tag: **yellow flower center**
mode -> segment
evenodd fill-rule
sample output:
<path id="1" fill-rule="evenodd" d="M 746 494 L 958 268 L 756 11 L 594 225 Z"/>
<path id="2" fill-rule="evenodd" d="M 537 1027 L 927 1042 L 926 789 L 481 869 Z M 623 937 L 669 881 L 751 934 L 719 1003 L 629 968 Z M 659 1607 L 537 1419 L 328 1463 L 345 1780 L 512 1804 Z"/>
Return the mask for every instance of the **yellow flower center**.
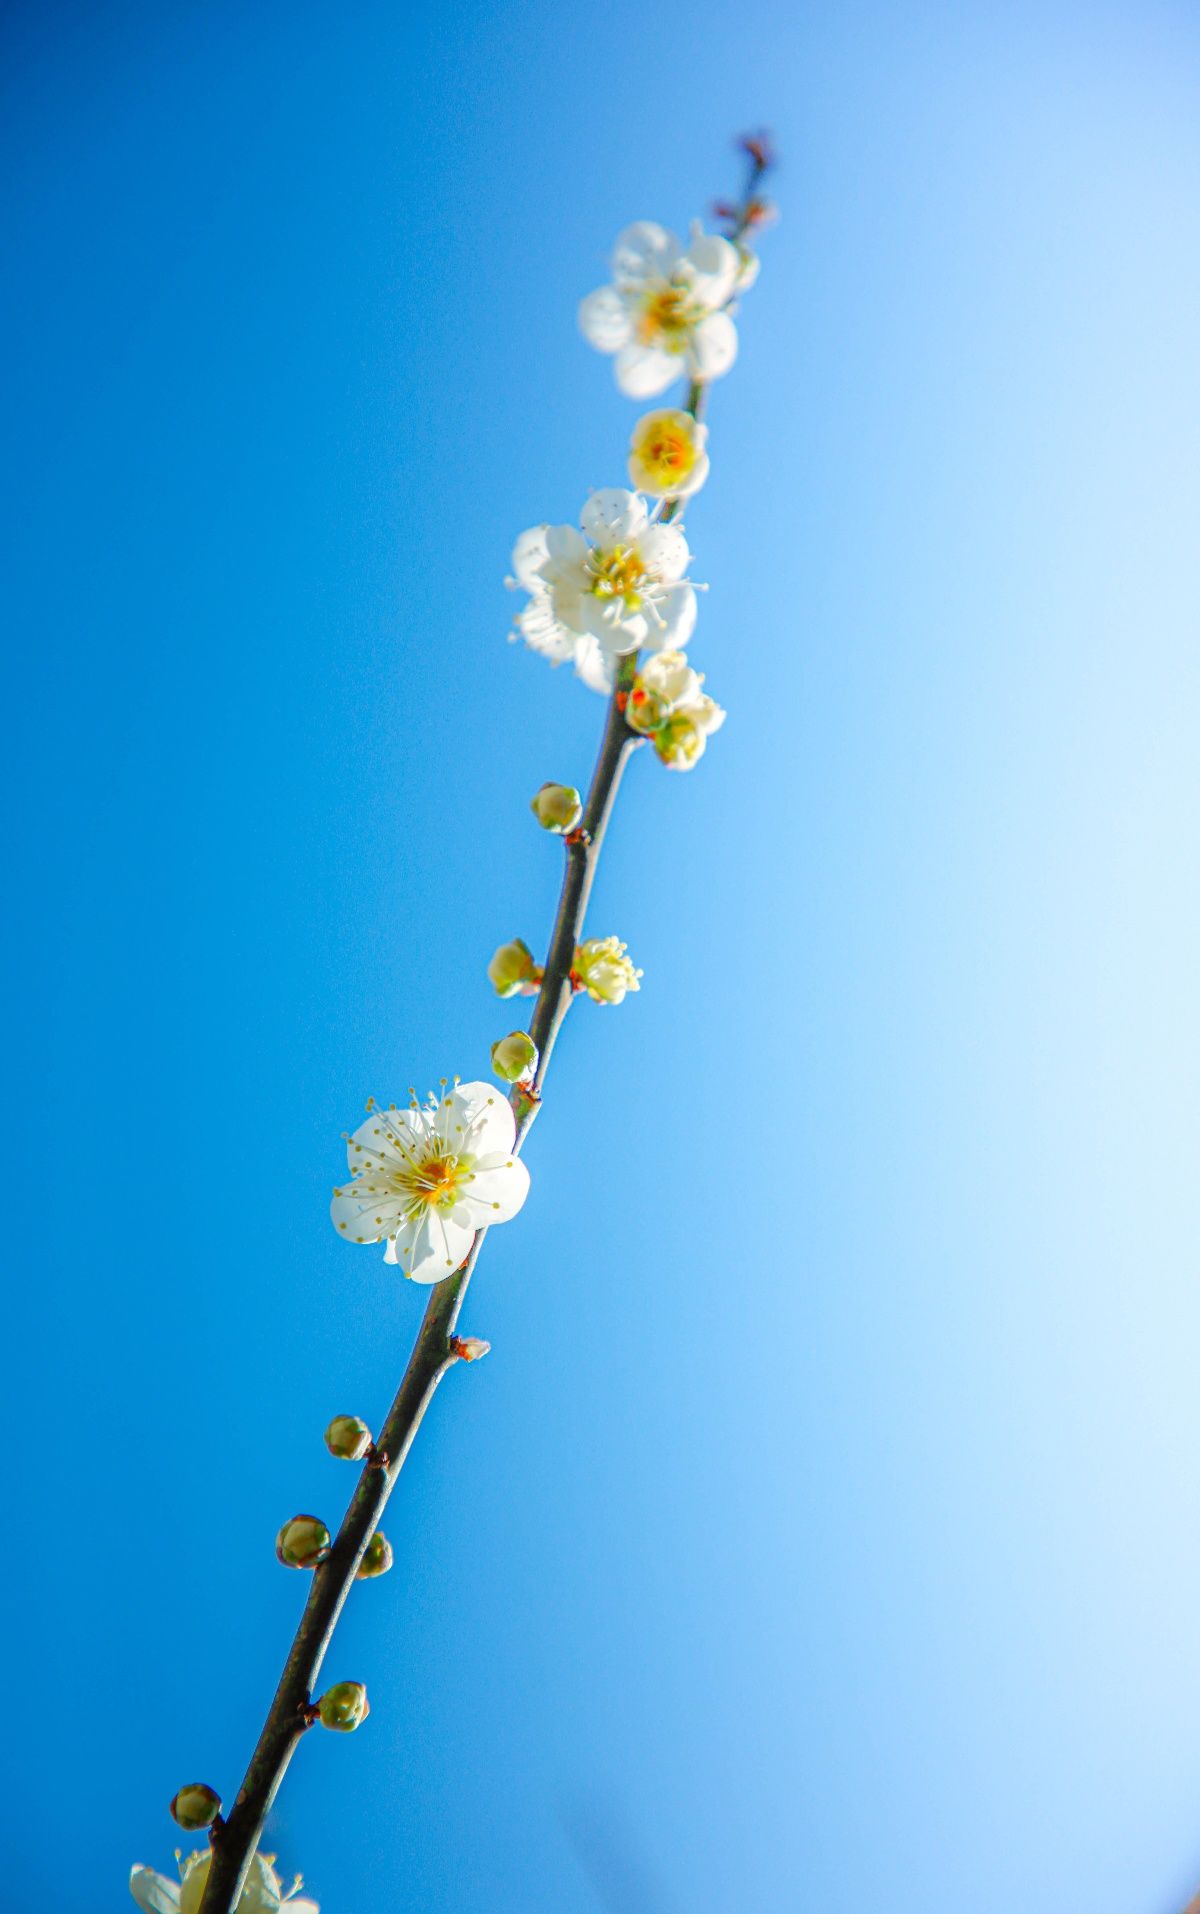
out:
<path id="1" fill-rule="evenodd" d="M 638 338 L 644 344 L 660 344 L 668 351 L 683 351 L 685 336 L 693 322 L 687 289 L 671 286 L 664 286 L 648 295 L 637 323 Z"/>
<path id="2" fill-rule="evenodd" d="M 597 596 L 603 598 L 622 598 L 629 610 L 636 610 L 642 602 L 641 591 L 647 576 L 642 559 L 636 549 L 617 546 L 607 551 L 594 551 L 588 561 L 593 580 L 591 590 Z"/>
<path id="3" fill-rule="evenodd" d="M 457 1201 L 460 1182 L 469 1180 L 469 1173 L 456 1155 L 431 1155 L 415 1164 L 412 1169 L 398 1177 L 397 1182 L 405 1186 L 413 1201 L 431 1208 L 451 1209 Z"/>
<path id="4" fill-rule="evenodd" d="M 686 479 L 695 467 L 697 456 L 695 443 L 680 426 L 656 423 L 648 429 L 638 447 L 636 456 L 641 464 L 656 482 L 666 484 L 677 483 Z"/>

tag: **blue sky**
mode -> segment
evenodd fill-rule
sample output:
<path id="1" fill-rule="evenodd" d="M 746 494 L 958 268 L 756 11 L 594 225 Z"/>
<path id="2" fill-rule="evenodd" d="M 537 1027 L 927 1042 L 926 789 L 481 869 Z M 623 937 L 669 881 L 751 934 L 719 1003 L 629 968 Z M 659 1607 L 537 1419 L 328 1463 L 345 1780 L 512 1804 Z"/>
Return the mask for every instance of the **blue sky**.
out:
<path id="1" fill-rule="evenodd" d="M 489 1245 L 465 1318 L 494 1354 L 446 1382 L 387 1517 L 397 1568 L 353 1598 L 327 1669 L 369 1683 L 374 1711 L 355 1737 L 307 1737 L 268 1843 L 330 1914 L 793 1914 L 1171 1914 L 1200 1883 L 1197 717 L 1195 524 L 1200 503 L 1200 43 L 1184 6 L 965 5 L 441 6 L 10 8 L 4 27 L 9 677 L 10 1343 L 6 1905 L 16 1914 L 125 1908 L 129 1863 L 171 1864 L 170 1794 L 194 1777 L 233 1793 L 275 1680 L 303 1592 L 271 1554 L 289 1512 L 338 1513 L 351 1481 L 320 1444 L 333 1411 L 383 1417 L 423 1299 L 331 1232 L 325 1206 L 364 1097 L 478 1072 L 511 1019 L 483 978 L 497 941 L 548 932 L 559 858 L 526 809 L 543 778 L 586 778 L 603 706 L 504 639 L 511 539 L 620 478 L 634 408 L 573 324 L 619 226 L 638 216 L 681 226 L 736 183 L 729 136 L 766 123 L 785 155 L 762 281 L 744 307 L 740 363 L 712 396 L 712 480 L 687 516 L 705 598 L 692 654 L 731 718 L 693 777 L 634 763 L 607 849 L 590 925 L 626 937 L 646 980 L 621 1010 L 573 1012 L 530 1152 L 531 1201 Z"/>

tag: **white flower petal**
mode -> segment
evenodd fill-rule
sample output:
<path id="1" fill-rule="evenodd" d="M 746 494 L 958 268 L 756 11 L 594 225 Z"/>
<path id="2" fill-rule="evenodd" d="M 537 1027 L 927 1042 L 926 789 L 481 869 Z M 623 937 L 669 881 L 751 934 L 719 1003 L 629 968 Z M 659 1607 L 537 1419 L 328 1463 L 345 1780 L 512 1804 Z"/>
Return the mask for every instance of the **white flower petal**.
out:
<path id="1" fill-rule="evenodd" d="M 692 374 L 698 381 L 705 382 L 721 376 L 731 368 L 737 356 L 737 332 L 732 318 L 725 312 L 711 313 L 695 327 L 689 336 L 688 357 Z"/>
<path id="2" fill-rule="evenodd" d="M 330 1207 L 331 1219 L 339 1234 L 347 1241 L 357 1243 L 375 1243 L 392 1234 L 399 1224 L 405 1206 L 403 1200 L 367 1176 L 346 1185 L 333 1197 Z"/>
<path id="3" fill-rule="evenodd" d="M 631 398 L 642 399 L 659 395 L 675 380 L 685 374 L 688 368 L 682 356 L 667 353 L 654 346 L 632 343 L 618 353 L 615 365 L 616 380 L 621 391 Z"/>
<path id="4" fill-rule="evenodd" d="M 398 1165 L 408 1162 L 419 1148 L 428 1130 L 427 1121 L 420 1112 L 406 1109 L 374 1110 L 352 1135 L 347 1144 L 348 1165 L 352 1173 L 366 1171 L 372 1163 L 382 1159 L 383 1163 Z"/>
<path id="5" fill-rule="evenodd" d="M 690 561 L 690 554 L 685 534 L 676 524 L 656 524 L 647 527 L 638 540 L 638 549 L 648 572 L 667 583 L 674 583 L 682 578 Z"/>
<path id="6" fill-rule="evenodd" d="M 722 236 L 704 233 L 697 224 L 693 231 L 685 257 L 693 290 L 698 300 L 710 311 L 724 305 L 734 290 L 742 263 L 737 248 Z"/>
<path id="7" fill-rule="evenodd" d="M 512 565 L 517 583 L 524 589 L 531 592 L 537 590 L 542 582 L 539 569 L 548 556 L 547 545 L 547 533 L 549 528 L 545 523 L 530 528 L 520 535 L 513 550 Z"/>
<path id="8" fill-rule="evenodd" d="M 619 281 L 641 282 L 649 277 L 669 280 L 681 256 L 681 248 L 676 236 L 655 222 L 639 221 L 630 225 L 620 233 L 614 246 L 613 261 L 614 277 Z"/>
<path id="9" fill-rule="evenodd" d="M 179 1914 L 180 1900 L 179 1886 L 142 1864 L 135 1864 L 131 1870 L 129 1884 L 132 1897 L 145 1914 Z"/>
<path id="10" fill-rule="evenodd" d="M 615 286 L 605 286 L 588 295 L 581 303 L 578 313 L 578 324 L 585 338 L 598 350 L 609 353 L 617 351 L 629 341 L 633 332 L 633 319 L 629 307 Z"/>
<path id="11" fill-rule="evenodd" d="M 553 583 L 565 576 L 571 567 L 585 565 L 587 557 L 587 545 L 579 530 L 572 524 L 546 527 L 546 542 L 547 556 L 553 567 Z"/>
<path id="12" fill-rule="evenodd" d="M 444 1102 L 439 1117 L 439 1131 L 457 1150 L 469 1152 L 476 1157 L 495 1152 L 510 1153 L 515 1139 L 515 1118 L 511 1105 L 495 1084 L 484 1081 L 473 1081 L 455 1087 Z"/>
<path id="13" fill-rule="evenodd" d="M 689 665 L 683 652 L 666 650 L 647 660 L 638 674 L 643 686 L 669 706 L 679 706 L 696 702 L 701 694 L 700 676 Z"/>
<path id="14" fill-rule="evenodd" d="M 576 643 L 576 634 L 568 628 L 555 616 L 553 604 L 548 596 L 539 595 L 518 616 L 515 622 L 520 633 L 530 648 L 549 658 L 553 664 L 561 664 L 573 655 Z"/>
<path id="15" fill-rule="evenodd" d="M 471 1183 L 463 1190 L 463 1205 L 473 1214 L 476 1228 L 509 1220 L 522 1208 L 528 1194 L 529 1174 L 521 1159 L 497 1154 L 484 1159 L 476 1168 Z"/>
<path id="16" fill-rule="evenodd" d="M 614 681 L 614 668 L 612 660 L 591 634 L 578 639 L 575 656 L 575 670 L 580 679 L 592 690 L 605 695 L 612 692 Z"/>
<path id="17" fill-rule="evenodd" d="M 389 1242 L 385 1261 L 399 1266 L 405 1275 L 420 1283 L 431 1284 L 441 1281 L 462 1263 L 470 1249 L 474 1233 L 469 1224 L 426 1206 L 415 1222 L 405 1222 Z"/>
<path id="18" fill-rule="evenodd" d="M 636 493 L 623 488 L 605 488 L 592 493 L 584 506 L 581 518 L 584 533 L 594 546 L 606 547 L 633 545 L 647 526 L 648 511 L 645 501 Z"/>
<path id="19" fill-rule="evenodd" d="M 689 583 L 669 587 L 654 601 L 662 623 L 655 626 L 644 641 L 647 647 L 657 651 L 665 648 L 682 649 L 688 642 L 694 631 L 697 613 L 697 601 L 695 591 Z"/>

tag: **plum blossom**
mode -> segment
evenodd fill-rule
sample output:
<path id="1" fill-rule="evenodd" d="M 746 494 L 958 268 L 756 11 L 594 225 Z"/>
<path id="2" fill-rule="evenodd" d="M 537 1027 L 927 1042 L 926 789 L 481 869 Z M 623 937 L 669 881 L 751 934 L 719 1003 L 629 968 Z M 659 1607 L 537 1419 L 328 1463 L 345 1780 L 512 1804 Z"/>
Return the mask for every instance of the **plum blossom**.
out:
<path id="1" fill-rule="evenodd" d="M 696 589 L 684 576 L 691 558 L 686 538 L 679 525 L 654 522 L 641 495 L 617 487 L 592 493 L 581 515 L 582 533 L 573 526 L 537 526 L 522 534 L 513 553 L 514 585 L 530 592 L 530 603 L 516 618 L 516 628 L 528 644 L 557 664 L 571 659 L 579 676 L 594 690 L 611 691 L 617 657 L 633 651 L 683 647 L 691 636 L 696 620 Z"/>
<path id="2" fill-rule="evenodd" d="M 691 669 L 683 652 L 665 650 L 647 659 L 635 678 L 626 707 L 626 717 L 630 727 L 651 739 L 661 760 L 671 769 L 688 770 L 703 756 L 708 738 L 724 724 L 726 712 L 702 691 L 704 676 Z"/>
<path id="3" fill-rule="evenodd" d="M 383 1109 L 370 1100 L 367 1120 L 347 1141 L 352 1181 L 335 1190 L 330 1212 L 334 1225 L 348 1240 L 360 1243 L 386 1241 L 385 1262 L 399 1265 L 406 1276 L 422 1283 L 438 1283 L 465 1260 L 477 1231 L 512 1218 L 524 1204 L 530 1182 L 527 1168 L 514 1156 L 515 1120 L 511 1106 L 494 1085 L 479 1081 L 445 1088 L 422 1105 Z"/>
<path id="4" fill-rule="evenodd" d="M 198 1914 L 211 1865 L 211 1849 L 194 1852 L 180 1860 L 181 1883 L 176 1883 L 140 1863 L 131 1870 L 129 1891 L 143 1914 Z M 252 1858 L 244 1887 L 236 1904 L 235 1914 L 280 1914 L 319 1914 L 317 1902 L 297 1896 L 301 1883 L 299 1876 L 286 1893 L 274 1867 L 274 1857 L 256 1853 Z"/>
<path id="5" fill-rule="evenodd" d="M 659 409 L 646 414 L 638 421 L 633 433 L 628 467 L 631 481 L 636 489 L 656 498 L 688 498 L 703 485 L 709 473 L 709 461 L 706 451 L 707 428 L 688 411 L 680 409 Z"/>
<path id="6" fill-rule="evenodd" d="M 615 373 L 619 388 L 631 398 L 656 397 L 681 375 L 701 384 L 725 374 L 736 360 L 737 331 L 726 307 L 734 294 L 745 265 L 735 245 L 717 234 L 707 234 L 694 222 L 686 250 L 676 236 L 653 222 L 641 221 L 620 233 L 614 250 L 612 283 L 590 294 L 579 307 L 579 324 L 587 340 L 600 351 L 616 355 Z"/>

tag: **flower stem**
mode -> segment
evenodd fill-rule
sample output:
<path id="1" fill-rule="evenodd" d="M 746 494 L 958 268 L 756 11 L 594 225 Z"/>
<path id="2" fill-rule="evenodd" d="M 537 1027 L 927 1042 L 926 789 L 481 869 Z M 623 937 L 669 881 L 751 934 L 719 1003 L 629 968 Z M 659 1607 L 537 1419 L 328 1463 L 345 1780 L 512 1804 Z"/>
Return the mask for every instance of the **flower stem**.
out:
<path id="1" fill-rule="evenodd" d="M 451 1346 L 462 1304 L 487 1233 L 480 1230 L 462 1267 L 432 1288 L 415 1344 L 397 1393 L 327 1557 L 314 1570 L 309 1594 L 265 1723 L 231 1812 L 211 1833 L 212 1861 L 199 1914 L 232 1914 L 270 1810 L 295 1748 L 311 1723 L 313 1693 L 343 1605 L 438 1383 L 459 1358 Z M 627 761 L 642 740 L 625 722 L 625 698 L 636 672 L 636 653 L 621 659 L 581 823 L 566 845 L 566 863 L 555 921 L 529 1032 L 540 1052 L 532 1094 L 516 1085 L 510 1097 L 517 1116 L 516 1152 L 520 1150 L 537 1111 L 552 1051 L 573 997 L 570 975 L 607 826 Z M 698 420 L 706 397 L 706 386 L 691 384 L 685 406 Z M 746 202 L 765 168 L 753 165 Z M 668 501 L 662 519 L 674 518 L 682 501 Z M 737 221 L 735 238 L 746 228 L 744 213 Z"/>

